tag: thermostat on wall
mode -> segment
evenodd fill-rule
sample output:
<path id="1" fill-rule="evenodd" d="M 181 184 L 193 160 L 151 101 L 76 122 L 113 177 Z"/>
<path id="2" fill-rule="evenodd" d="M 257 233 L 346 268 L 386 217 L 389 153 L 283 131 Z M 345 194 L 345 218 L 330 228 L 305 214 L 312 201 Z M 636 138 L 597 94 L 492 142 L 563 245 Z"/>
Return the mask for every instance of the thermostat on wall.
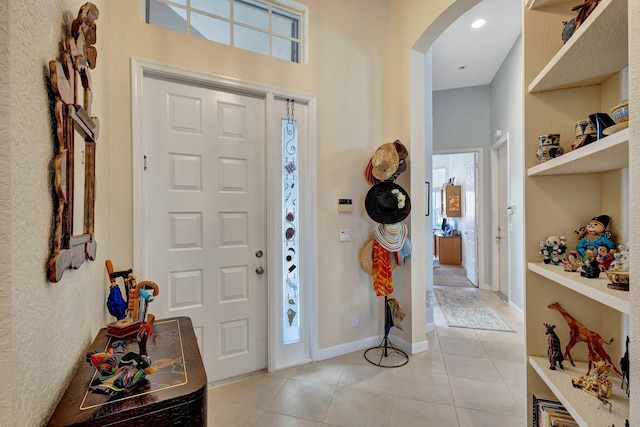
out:
<path id="1" fill-rule="evenodd" d="M 352 210 L 352 199 L 338 199 L 338 204 L 337 208 L 338 212 L 351 212 Z"/>

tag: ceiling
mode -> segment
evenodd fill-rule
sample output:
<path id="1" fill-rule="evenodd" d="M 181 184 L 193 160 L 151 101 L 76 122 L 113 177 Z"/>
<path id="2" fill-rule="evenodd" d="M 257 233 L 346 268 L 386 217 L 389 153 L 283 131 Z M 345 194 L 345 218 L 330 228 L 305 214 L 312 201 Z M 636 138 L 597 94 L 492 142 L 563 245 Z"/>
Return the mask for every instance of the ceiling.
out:
<path id="1" fill-rule="evenodd" d="M 490 84 L 501 65 L 521 33 L 522 11 L 522 0 L 484 0 L 464 14 L 447 28 L 432 46 L 433 76 L 433 91 Z M 486 24 L 480 28 L 474 30 L 471 26 L 472 22 L 480 18 L 486 20 Z"/>

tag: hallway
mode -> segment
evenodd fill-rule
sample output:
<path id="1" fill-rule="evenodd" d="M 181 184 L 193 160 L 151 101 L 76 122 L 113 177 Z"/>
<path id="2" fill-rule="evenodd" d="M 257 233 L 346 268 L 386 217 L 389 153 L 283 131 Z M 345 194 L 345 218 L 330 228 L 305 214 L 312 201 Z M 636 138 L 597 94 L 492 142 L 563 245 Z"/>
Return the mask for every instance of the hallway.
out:
<path id="1" fill-rule="evenodd" d="M 209 389 L 208 416 L 210 426 L 296 426 L 300 427 L 325 426 L 417 426 L 478 427 L 525 426 L 529 403 L 526 398 L 525 375 L 526 367 L 522 316 L 505 304 L 492 292 L 475 289 L 516 333 L 456 328 L 449 328 L 435 300 L 435 332 L 428 334 L 429 351 L 411 356 L 408 365 L 393 369 L 379 368 L 368 363 L 363 356 L 364 350 L 339 357 L 272 373 L 262 373 L 248 379 Z M 449 275 L 448 279 L 435 268 L 434 276 L 439 276 L 438 286 L 448 282 L 455 286 L 463 286 L 463 281 Z"/>

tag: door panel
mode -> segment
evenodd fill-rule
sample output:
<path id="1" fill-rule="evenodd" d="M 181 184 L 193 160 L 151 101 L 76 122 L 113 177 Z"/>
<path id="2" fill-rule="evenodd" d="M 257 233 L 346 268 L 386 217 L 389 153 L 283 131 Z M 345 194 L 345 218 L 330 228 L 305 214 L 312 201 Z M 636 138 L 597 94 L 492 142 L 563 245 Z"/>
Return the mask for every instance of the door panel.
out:
<path id="1" fill-rule="evenodd" d="M 508 218 L 507 214 L 508 198 L 508 146 L 504 145 L 498 151 L 498 218 L 499 222 L 498 229 L 499 271 L 499 290 L 508 300 L 510 296 L 509 289 L 508 275 L 509 251 L 509 240 L 510 234 L 508 228 Z"/>
<path id="2" fill-rule="evenodd" d="M 467 278 L 474 286 L 478 287 L 476 247 L 476 230 L 477 226 L 476 211 L 477 202 L 476 191 L 476 165 L 475 154 L 473 154 L 473 160 L 467 164 L 466 169 L 465 202 L 465 207 L 466 211 L 465 216 L 466 225 L 465 238 L 466 242 L 465 249 L 465 266 L 467 274 Z"/>
<path id="3" fill-rule="evenodd" d="M 255 254 L 259 249 L 266 253 L 265 186 L 265 108 L 263 99 L 151 78 L 143 78 L 143 145 L 148 165 L 143 177 L 144 233 L 144 279 L 157 282 L 161 291 L 150 309 L 158 317 L 189 316 L 194 324 L 209 381 L 215 381 L 266 368 L 266 307 L 267 277 L 255 271 L 267 265 L 266 257 L 257 259 Z"/>

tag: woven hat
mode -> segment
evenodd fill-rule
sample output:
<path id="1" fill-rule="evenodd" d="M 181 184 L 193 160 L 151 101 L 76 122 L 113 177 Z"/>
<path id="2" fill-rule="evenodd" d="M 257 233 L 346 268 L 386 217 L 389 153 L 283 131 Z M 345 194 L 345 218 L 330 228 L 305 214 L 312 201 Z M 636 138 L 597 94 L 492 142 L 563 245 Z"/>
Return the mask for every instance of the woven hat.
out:
<path id="1" fill-rule="evenodd" d="M 405 243 L 407 235 L 407 226 L 403 223 L 397 223 L 393 224 L 378 224 L 374 233 L 374 237 L 383 248 L 390 252 L 396 252 L 401 250 Z"/>
<path id="2" fill-rule="evenodd" d="M 361 252 L 360 262 L 363 270 L 373 277 L 373 240 L 369 240 L 364 246 Z M 391 268 L 393 272 L 398 266 L 395 257 L 391 256 Z"/>
<path id="3" fill-rule="evenodd" d="M 400 159 L 394 143 L 388 143 L 380 146 L 371 158 L 372 167 L 372 174 L 377 180 L 384 181 L 392 177 L 398 169 Z"/>
<path id="4" fill-rule="evenodd" d="M 382 224 L 393 224 L 401 222 L 409 215 L 411 208 L 410 198 L 406 191 L 400 186 L 392 182 L 380 182 L 370 188 L 365 199 L 365 208 L 370 218 L 376 222 Z"/>

